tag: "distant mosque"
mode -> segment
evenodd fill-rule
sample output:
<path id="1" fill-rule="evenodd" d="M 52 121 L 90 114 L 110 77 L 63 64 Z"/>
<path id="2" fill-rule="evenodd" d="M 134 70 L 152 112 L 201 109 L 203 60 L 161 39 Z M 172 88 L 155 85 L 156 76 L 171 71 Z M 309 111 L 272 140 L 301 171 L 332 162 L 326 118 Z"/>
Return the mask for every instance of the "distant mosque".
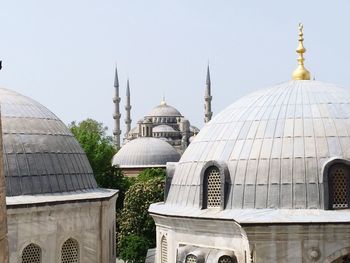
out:
<path id="1" fill-rule="evenodd" d="M 183 116 L 176 108 L 166 103 L 164 97 L 160 104 L 152 109 L 147 115 L 137 122 L 137 126 L 131 129 L 131 116 L 130 89 L 129 80 L 127 81 L 126 96 L 126 106 L 125 104 L 126 116 L 125 121 L 126 127 L 126 131 L 124 135 L 122 148 L 121 146 L 120 113 L 119 81 L 117 69 L 116 68 L 114 85 L 115 89 L 115 96 L 113 99 L 115 106 L 115 111 L 113 117 L 115 121 L 115 128 L 113 132 L 116 149 L 120 149 L 114 157 L 112 161 L 113 166 L 121 168 L 126 176 L 136 176 L 141 171 L 146 168 L 165 168 L 167 162 L 177 162 L 190 143 L 199 132 L 198 128 L 190 124 L 190 121 Z M 211 120 L 212 115 L 211 104 L 212 99 L 211 92 L 210 70 L 208 65 L 207 70 L 206 85 L 204 98 L 205 102 L 204 106 L 205 110 L 204 121 L 206 123 Z"/>

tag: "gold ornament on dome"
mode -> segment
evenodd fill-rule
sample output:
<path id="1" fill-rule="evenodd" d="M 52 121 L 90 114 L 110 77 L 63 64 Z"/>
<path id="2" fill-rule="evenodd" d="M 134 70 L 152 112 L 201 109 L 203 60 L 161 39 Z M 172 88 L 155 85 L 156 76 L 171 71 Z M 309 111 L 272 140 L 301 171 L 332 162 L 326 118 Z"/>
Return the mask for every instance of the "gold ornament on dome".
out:
<path id="1" fill-rule="evenodd" d="M 297 58 L 298 63 L 298 67 L 294 71 L 292 74 L 292 79 L 295 80 L 310 80 L 310 72 L 304 67 L 304 63 L 305 59 L 304 59 L 303 55 L 306 51 L 306 50 L 303 44 L 304 39 L 303 36 L 303 26 L 300 22 L 299 25 L 299 40 L 298 38 L 299 43 L 298 47 L 296 51 L 299 55 L 298 60 Z"/>

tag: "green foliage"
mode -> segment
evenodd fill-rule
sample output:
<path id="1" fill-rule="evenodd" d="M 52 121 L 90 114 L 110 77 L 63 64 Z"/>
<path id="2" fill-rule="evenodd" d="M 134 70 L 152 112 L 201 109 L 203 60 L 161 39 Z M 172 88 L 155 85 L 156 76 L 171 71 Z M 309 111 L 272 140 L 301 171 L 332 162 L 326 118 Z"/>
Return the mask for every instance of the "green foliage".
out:
<path id="1" fill-rule="evenodd" d="M 118 219 L 119 227 L 120 231 L 118 237 L 118 250 L 119 254 L 123 260 L 132 260 L 130 259 L 124 258 L 124 251 L 128 250 L 129 252 L 136 248 L 133 246 L 126 246 L 127 241 L 125 241 L 131 234 L 147 240 L 148 248 L 155 247 L 156 228 L 153 219 L 148 213 L 148 209 L 150 204 L 162 201 L 164 200 L 164 184 L 165 182 L 164 171 L 162 171 L 163 175 L 157 170 L 153 168 L 153 171 L 145 172 L 150 179 L 148 180 L 143 180 L 145 176 L 141 176 L 141 180 L 137 179 L 135 184 L 130 187 L 125 196 L 124 203 L 124 207 Z M 137 250 L 133 253 L 136 254 Z M 145 252 L 144 256 L 146 256 Z"/>
<path id="2" fill-rule="evenodd" d="M 99 176 L 109 171 L 111 166 L 111 160 L 114 155 L 116 151 L 113 145 L 112 137 L 106 135 L 107 127 L 104 127 L 103 124 L 96 121 L 92 119 L 87 119 L 78 123 L 73 122 L 68 126 L 84 150 L 90 163 L 94 173 L 96 177 L 101 178 Z M 100 184 L 99 180 L 97 184 Z"/>
<path id="3" fill-rule="evenodd" d="M 145 262 L 147 251 L 149 247 L 149 242 L 146 238 L 132 234 L 128 236 L 121 240 L 120 246 L 121 254 L 120 252 L 120 257 L 124 260 L 130 263 L 141 263 Z"/>
<path id="4" fill-rule="evenodd" d="M 161 168 L 149 168 L 144 170 L 138 175 L 137 180 L 139 182 L 144 181 L 148 181 L 151 179 L 158 177 L 165 178 L 166 174 L 165 175 L 165 170 Z"/>

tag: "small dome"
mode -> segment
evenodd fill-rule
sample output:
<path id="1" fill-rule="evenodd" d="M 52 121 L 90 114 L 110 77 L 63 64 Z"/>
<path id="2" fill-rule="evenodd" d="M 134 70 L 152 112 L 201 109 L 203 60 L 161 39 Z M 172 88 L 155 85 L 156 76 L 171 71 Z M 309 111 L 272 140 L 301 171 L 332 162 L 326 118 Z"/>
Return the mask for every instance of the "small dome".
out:
<path id="1" fill-rule="evenodd" d="M 29 98 L 10 90 L 0 88 L 1 119 L 2 123 L 4 159 L 4 169 L 6 184 L 6 192 L 7 196 L 13 196 L 31 194 L 38 194 L 62 192 L 66 192 L 87 189 L 98 187 L 97 186 L 90 164 L 83 150 L 78 142 L 70 131 L 63 122 L 56 117 L 52 112 L 37 102 Z"/>
<path id="2" fill-rule="evenodd" d="M 153 128 L 153 132 L 161 132 L 168 133 L 166 132 L 170 133 L 177 132 L 175 129 L 168 125 L 157 125 L 159 126 L 156 126 Z"/>
<path id="3" fill-rule="evenodd" d="M 165 103 L 161 103 L 161 104 L 154 108 L 147 116 L 154 117 L 182 117 L 181 113 L 175 108 Z"/>
<path id="4" fill-rule="evenodd" d="M 201 181 L 201 170 L 207 162 L 214 161 L 226 165 L 229 178 L 226 209 L 235 208 L 268 208 L 323 209 L 323 168 L 326 163 L 334 158 L 350 160 L 350 93 L 332 84 L 328 84 L 317 81 L 300 80 L 288 82 L 263 90 L 255 92 L 240 99 L 218 114 L 200 131 L 184 153 L 176 168 L 167 200 L 168 204 L 177 203 L 181 200 L 181 205 L 194 206 L 199 206 Z"/>
<path id="5" fill-rule="evenodd" d="M 112 160 L 112 165 L 122 168 L 126 168 L 157 167 L 165 167 L 167 162 L 177 162 L 180 158 L 180 154 L 170 145 L 166 142 L 162 140 L 151 137 L 140 137 L 129 142 L 122 147 L 114 156 Z"/>

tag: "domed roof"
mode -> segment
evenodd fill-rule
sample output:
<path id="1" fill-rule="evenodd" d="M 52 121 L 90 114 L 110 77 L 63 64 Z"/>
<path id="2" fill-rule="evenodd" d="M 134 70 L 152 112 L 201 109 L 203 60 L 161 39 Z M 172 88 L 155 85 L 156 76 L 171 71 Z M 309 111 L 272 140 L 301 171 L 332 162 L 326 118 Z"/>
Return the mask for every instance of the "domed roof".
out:
<path id="1" fill-rule="evenodd" d="M 162 125 L 155 126 L 153 129 L 153 132 L 175 132 L 177 131 L 173 128 L 171 126 L 162 124 Z"/>
<path id="2" fill-rule="evenodd" d="M 121 168 L 125 168 L 158 167 L 165 167 L 167 162 L 177 162 L 180 158 L 180 154 L 170 145 L 166 142 L 162 140 L 151 137 L 141 137 L 131 141 L 127 143 L 117 152 L 113 158 L 112 163 L 113 166 L 117 166 Z"/>
<path id="3" fill-rule="evenodd" d="M 218 114 L 204 127 L 190 144 L 177 165 L 175 171 L 166 203 L 194 207 L 199 207 L 202 169 L 208 161 L 214 161 L 227 167 L 229 182 L 226 209 L 269 208 L 296 208 L 307 209 L 311 208 L 322 209 L 324 205 L 323 200 L 323 166 L 334 157 L 350 160 L 350 93 L 334 85 L 315 81 L 292 81 L 258 91 L 240 99 Z"/>
<path id="4" fill-rule="evenodd" d="M 97 187 L 91 167 L 85 154 L 80 145 L 65 124 L 61 121 L 49 110 L 37 102 L 29 98 L 10 90 L 0 88 L 1 119 L 2 123 L 4 158 L 4 170 L 6 182 L 6 192 L 7 196 L 64 192 L 95 188 Z"/>
<path id="5" fill-rule="evenodd" d="M 180 112 L 175 108 L 162 101 L 161 104 L 152 109 L 152 111 L 146 116 L 155 117 L 180 117 L 182 116 Z"/>

